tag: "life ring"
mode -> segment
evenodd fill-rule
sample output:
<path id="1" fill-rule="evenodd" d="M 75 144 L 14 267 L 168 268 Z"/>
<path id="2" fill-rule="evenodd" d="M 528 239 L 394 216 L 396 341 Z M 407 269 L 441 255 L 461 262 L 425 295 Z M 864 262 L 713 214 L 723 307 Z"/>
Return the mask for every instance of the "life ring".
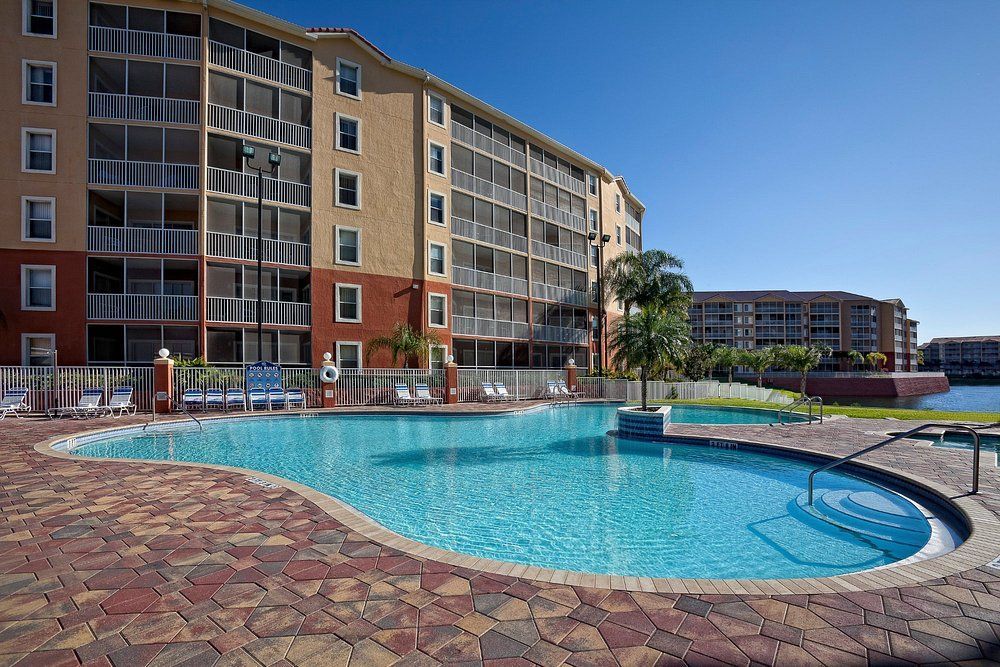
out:
<path id="1" fill-rule="evenodd" d="M 336 366 L 332 365 L 322 366 L 320 370 L 320 380 L 324 383 L 335 383 L 339 377 L 339 371 Z"/>

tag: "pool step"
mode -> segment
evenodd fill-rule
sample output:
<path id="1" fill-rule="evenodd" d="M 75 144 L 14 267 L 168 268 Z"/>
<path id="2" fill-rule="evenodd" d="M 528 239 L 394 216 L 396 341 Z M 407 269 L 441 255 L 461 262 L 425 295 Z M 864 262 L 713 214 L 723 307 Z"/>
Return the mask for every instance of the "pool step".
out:
<path id="1" fill-rule="evenodd" d="M 813 506 L 809 508 L 805 492 L 797 498 L 797 503 L 802 510 L 815 517 L 832 524 L 878 541 L 920 547 L 927 543 L 930 535 L 930 526 L 918 510 L 903 499 L 889 494 L 866 490 L 831 490 L 817 492 Z"/>

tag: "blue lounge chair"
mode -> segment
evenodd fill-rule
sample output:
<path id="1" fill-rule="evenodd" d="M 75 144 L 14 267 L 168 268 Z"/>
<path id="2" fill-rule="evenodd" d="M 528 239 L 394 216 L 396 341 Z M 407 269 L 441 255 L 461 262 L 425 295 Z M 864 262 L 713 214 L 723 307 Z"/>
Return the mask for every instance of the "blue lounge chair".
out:
<path id="1" fill-rule="evenodd" d="M 419 403 L 418 399 L 412 396 L 410 393 L 408 385 L 400 383 L 395 385 L 395 403 L 399 405 L 414 405 Z"/>
<path id="2" fill-rule="evenodd" d="M 285 398 L 288 410 L 294 407 L 302 409 L 307 408 L 306 399 L 303 390 L 299 388 L 294 388 L 287 390 Z"/>
<path id="3" fill-rule="evenodd" d="M 20 417 L 20 412 L 27 412 L 31 409 L 27 402 L 28 389 L 23 387 L 18 387 L 7 390 L 0 402 L 0 421 L 8 414 L 12 414 L 16 417 Z"/>
<path id="4" fill-rule="evenodd" d="M 109 414 L 116 418 L 118 418 L 125 414 L 135 415 L 137 407 L 132 401 L 133 389 L 130 385 L 115 388 L 106 408 Z"/>
<path id="5" fill-rule="evenodd" d="M 263 389 L 252 389 L 247 392 L 249 404 L 251 410 L 262 410 L 270 408 L 267 391 Z"/>
<path id="6" fill-rule="evenodd" d="M 424 383 L 419 383 L 415 385 L 416 400 L 425 404 L 439 404 L 443 403 L 443 398 L 435 397 L 430 394 L 429 386 Z"/>
<path id="7" fill-rule="evenodd" d="M 204 410 L 205 404 L 205 394 L 201 389 L 195 388 L 185 389 L 182 395 L 182 403 L 184 408 L 188 410 L 196 409 L 200 410 Z"/>
<path id="8" fill-rule="evenodd" d="M 213 408 L 221 410 L 225 408 L 225 398 L 222 389 L 218 388 L 208 388 L 205 393 L 205 409 Z"/>
<path id="9" fill-rule="evenodd" d="M 279 387 L 273 387 L 268 390 L 268 398 L 270 409 L 285 408 L 287 407 L 287 401 L 285 393 L 283 389 Z"/>

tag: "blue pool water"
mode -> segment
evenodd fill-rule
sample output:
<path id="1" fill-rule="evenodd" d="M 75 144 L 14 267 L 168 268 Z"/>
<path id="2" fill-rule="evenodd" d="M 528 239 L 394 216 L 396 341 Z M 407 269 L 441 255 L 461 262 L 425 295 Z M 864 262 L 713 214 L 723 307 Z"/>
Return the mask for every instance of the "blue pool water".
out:
<path id="1" fill-rule="evenodd" d="M 924 435 L 916 436 L 915 439 L 927 441 L 935 446 L 973 450 L 973 436 L 962 433 L 948 432 L 944 438 Z M 981 455 L 985 457 L 988 453 L 994 455 L 993 461 L 1000 467 L 1000 436 L 992 435 L 980 435 Z"/>
<path id="2" fill-rule="evenodd" d="M 721 407 L 681 404 L 672 406 L 671 411 L 671 421 L 675 423 L 718 424 L 764 424 L 777 423 L 778 419 L 777 411 L 764 409 Z M 808 418 L 786 413 L 783 417 L 784 423 L 795 422 L 806 422 Z"/>
<path id="3" fill-rule="evenodd" d="M 614 406 L 584 405 L 493 416 L 374 415 L 226 420 L 206 423 L 203 434 L 189 427 L 119 435 L 81 445 L 74 452 L 81 455 L 220 463 L 263 471 L 301 482 L 346 502 L 388 528 L 420 542 L 472 555 L 568 570 L 643 576 L 741 578 L 775 578 L 831 575 L 883 565 L 912 555 L 926 542 L 930 532 L 925 520 L 908 501 L 864 480 L 838 472 L 818 477 L 817 496 L 834 491 L 896 507 L 912 523 L 906 540 L 858 534 L 812 516 L 799 505 L 811 465 L 791 458 L 697 445 L 626 440 L 607 435 L 616 423 Z M 830 506 L 846 506 L 851 499 L 830 496 Z"/>

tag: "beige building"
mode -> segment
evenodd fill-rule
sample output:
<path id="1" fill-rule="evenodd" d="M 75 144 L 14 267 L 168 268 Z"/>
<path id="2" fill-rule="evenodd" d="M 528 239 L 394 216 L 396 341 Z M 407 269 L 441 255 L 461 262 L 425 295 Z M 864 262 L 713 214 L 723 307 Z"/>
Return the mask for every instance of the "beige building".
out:
<path id="1" fill-rule="evenodd" d="M 161 346 L 220 365 L 263 359 L 313 366 L 329 350 L 342 367 L 387 365 L 386 354 L 366 360 L 366 343 L 401 322 L 439 335 L 429 359 L 438 366 L 451 354 L 464 367 L 547 367 L 595 363 L 597 241 L 605 237 L 604 258 L 641 248 L 643 205 L 611 171 L 422 69 L 394 60 L 351 29 L 304 28 L 225 0 L 146 0 L 134 2 L 67 0 L 5 0 L 1 6 L 5 128 L 0 131 L 0 147 L 18 162 L 0 174 L 6 222 L 0 229 L 0 305 L 8 325 L 0 334 L 0 364 L 48 363 L 44 350 L 58 349 L 61 364 L 147 364 Z M 257 345 L 258 278 L 264 326 Z M 262 237 L 258 277 L 257 229 Z"/>

